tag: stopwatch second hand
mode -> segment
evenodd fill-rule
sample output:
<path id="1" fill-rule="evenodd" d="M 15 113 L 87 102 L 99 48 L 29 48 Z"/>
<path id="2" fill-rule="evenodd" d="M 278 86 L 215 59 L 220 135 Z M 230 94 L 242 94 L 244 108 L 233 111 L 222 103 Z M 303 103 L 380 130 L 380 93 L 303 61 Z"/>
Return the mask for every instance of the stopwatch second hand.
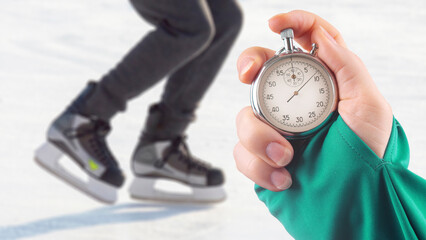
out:
<path id="1" fill-rule="evenodd" d="M 314 76 L 316 75 L 318 71 L 317 71 L 307 80 L 309 81 L 307 81 L 296 91 L 294 93 L 290 98 L 290 99 L 287 100 L 287 103 L 293 99 L 294 97 L 294 96 L 298 95 L 300 91 L 313 77 Z"/>

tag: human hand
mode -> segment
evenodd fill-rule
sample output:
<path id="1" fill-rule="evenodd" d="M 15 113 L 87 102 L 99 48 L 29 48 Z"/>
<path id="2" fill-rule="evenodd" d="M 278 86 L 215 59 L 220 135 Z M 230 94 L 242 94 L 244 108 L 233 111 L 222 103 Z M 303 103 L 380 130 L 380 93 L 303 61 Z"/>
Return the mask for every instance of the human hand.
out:
<path id="1" fill-rule="evenodd" d="M 348 49 L 340 33 L 329 23 L 315 14 L 299 10 L 277 15 L 269 20 L 269 26 L 273 32 L 280 33 L 281 29 L 293 28 L 296 40 L 302 48 L 309 49 L 312 43 L 317 43 L 319 47 L 318 56 L 331 70 L 336 76 L 339 94 L 338 111 L 344 121 L 371 149 L 378 157 L 382 158 L 385 152 L 391 131 L 393 118 L 392 111 L 389 105 L 379 91 L 363 63 L 357 56 Z M 294 151 L 290 143 L 275 130 L 256 118 L 250 107 L 244 107 L 237 116 L 237 130 L 239 141 L 234 149 L 234 156 L 238 170 L 262 187 L 274 191 L 281 191 L 290 187 L 292 182 L 289 172 L 284 168 L 292 160 Z M 264 63 L 270 58 L 274 56 L 275 51 L 259 47 L 253 47 L 246 50 L 240 55 L 237 65 L 240 81 L 247 84 L 251 84 Z"/>

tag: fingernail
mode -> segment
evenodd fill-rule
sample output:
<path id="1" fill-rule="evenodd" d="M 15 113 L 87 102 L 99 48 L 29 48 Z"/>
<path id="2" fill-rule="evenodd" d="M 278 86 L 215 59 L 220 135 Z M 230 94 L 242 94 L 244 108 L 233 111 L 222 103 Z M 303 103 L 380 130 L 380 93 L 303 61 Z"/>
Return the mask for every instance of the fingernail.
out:
<path id="1" fill-rule="evenodd" d="M 269 143 L 266 149 L 266 152 L 267 156 L 279 166 L 284 166 L 288 164 L 290 162 L 292 155 L 291 151 L 280 144 L 276 142 L 271 142 L 273 143 Z"/>
<path id="2" fill-rule="evenodd" d="M 337 44 L 336 40 L 321 26 L 320 25 L 320 29 L 321 29 L 323 33 L 327 38 L 328 39 L 334 44 Z"/>
<path id="3" fill-rule="evenodd" d="M 271 181 L 274 186 L 279 189 L 282 190 L 288 189 L 292 184 L 292 180 L 284 174 L 282 170 L 277 170 L 271 173 Z"/>
<path id="4" fill-rule="evenodd" d="M 245 57 L 240 61 L 238 69 L 240 75 L 243 75 L 250 70 L 254 63 L 254 59 L 250 57 Z"/>

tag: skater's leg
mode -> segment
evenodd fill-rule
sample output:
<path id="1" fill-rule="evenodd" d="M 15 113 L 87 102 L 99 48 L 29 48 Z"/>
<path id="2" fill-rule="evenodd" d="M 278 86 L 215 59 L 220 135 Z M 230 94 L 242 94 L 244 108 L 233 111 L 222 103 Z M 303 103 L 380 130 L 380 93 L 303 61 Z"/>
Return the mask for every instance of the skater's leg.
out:
<path id="1" fill-rule="evenodd" d="M 155 25 L 155 29 L 149 33 L 123 58 L 121 62 L 100 80 L 91 96 L 83 102 L 77 105 L 79 112 L 85 115 L 93 115 L 107 121 L 116 113 L 125 109 L 126 102 L 153 85 L 168 74 L 184 65 L 206 48 L 211 41 L 214 33 L 213 20 L 205 0 L 187 0 L 183 1 L 169 0 L 131 0 L 131 2 L 140 15 Z"/>
<path id="2" fill-rule="evenodd" d="M 208 2 L 214 21 L 216 31 L 212 42 L 202 53 L 180 68 L 170 76 L 168 81 L 161 101 L 172 109 L 185 113 L 189 113 L 193 112 L 216 76 L 238 34 L 242 24 L 242 13 L 237 3 L 233 0 L 209 0 Z"/>
<path id="3" fill-rule="evenodd" d="M 208 48 L 195 58 L 177 70 L 168 80 L 162 103 L 152 106 L 140 141 L 133 156 L 133 171 L 136 176 L 130 190 L 131 195 L 138 198 L 161 199 L 167 199 L 177 201 L 185 200 L 190 201 L 220 201 L 225 199 L 225 193 L 223 189 L 224 177 L 221 170 L 202 162 L 190 154 L 182 136 L 186 128 L 193 117 L 194 110 L 218 71 L 239 31 L 241 24 L 241 12 L 233 0 L 212 0 L 208 2 L 216 25 L 216 34 Z M 158 178 L 169 178 L 183 183 L 191 187 L 193 193 L 184 195 L 178 194 L 173 194 L 156 190 L 151 186 Z"/>
<path id="4" fill-rule="evenodd" d="M 167 108 L 166 115 L 162 115 L 162 119 L 156 121 L 161 123 L 161 127 L 156 127 L 148 124 L 145 128 L 144 132 L 162 139 L 171 138 L 182 135 L 192 119 L 194 118 L 194 112 L 199 102 L 216 76 L 240 30 L 242 23 L 242 13 L 237 3 L 233 0 L 210 0 L 208 2 L 214 21 L 216 31 L 212 42 L 202 53 L 180 68 L 169 77 L 162 98 L 162 104 L 163 108 Z M 157 116 L 152 117 L 150 113 L 149 119 Z M 150 119 L 146 122 L 152 122 Z"/>

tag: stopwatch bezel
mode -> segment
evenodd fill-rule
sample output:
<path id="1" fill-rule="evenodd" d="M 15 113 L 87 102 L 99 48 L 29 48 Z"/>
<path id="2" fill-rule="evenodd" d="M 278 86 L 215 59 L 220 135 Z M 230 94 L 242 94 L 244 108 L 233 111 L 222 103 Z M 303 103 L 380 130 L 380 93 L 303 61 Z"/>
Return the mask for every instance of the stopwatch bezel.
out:
<path id="1" fill-rule="evenodd" d="M 277 55 L 265 62 L 262 68 L 258 73 L 254 81 L 252 82 L 250 94 L 251 95 L 250 100 L 253 111 L 258 118 L 276 130 L 281 134 L 287 138 L 303 138 L 312 135 L 327 124 L 336 112 L 338 100 L 338 93 L 336 80 L 334 75 L 325 63 L 320 59 L 311 55 L 311 54 L 303 52 L 294 52 L 292 53 L 282 53 Z M 306 131 L 298 131 L 300 132 L 286 130 L 277 126 L 268 120 L 262 110 L 261 103 L 260 105 L 259 86 L 262 78 L 270 67 L 276 63 L 282 60 L 291 57 L 299 57 L 306 58 L 310 61 L 316 62 L 325 72 L 327 75 L 331 84 L 332 103 L 330 108 L 328 108 L 327 116 L 324 120 L 317 125 L 311 128 Z"/>

